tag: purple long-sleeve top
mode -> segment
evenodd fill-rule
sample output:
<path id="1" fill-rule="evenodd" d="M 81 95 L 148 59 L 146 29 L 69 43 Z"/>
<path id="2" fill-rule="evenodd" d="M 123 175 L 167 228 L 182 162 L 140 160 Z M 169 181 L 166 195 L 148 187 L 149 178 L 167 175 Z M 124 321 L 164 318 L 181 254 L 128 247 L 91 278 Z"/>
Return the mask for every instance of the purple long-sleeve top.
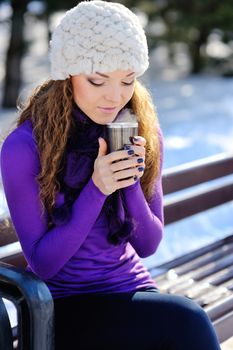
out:
<path id="1" fill-rule="evenodd" d="M 2 145 L 1 154 L 1 170 L 4 189 L 12 221 L 22 247 L 23 252 L 28 264 L 27 269 L 41 278 L 48 286 L 54 298 L 58 298 L 81 293 L 94 293 L 131 292 L 145 287 L 157 285 L 140 259 L 149 256 L 155 252 L 161 240 L 163 231 L 163 221 L 161 171 L 154 185 L 155 189 L 152 201 L 148 204 L 144 196 L 139 180 L 134 184 L 122 190 L 129 214 L 136 222 L 136 227 L 132 236 L 129 241 L 116 246 L 107 241 L 108 227 L 107 216 L 101 210 L 107 197 L 96 186 L 91 177 L 72 206 L 72 216 L 68 222 L 48 229 L 48 213 L 43 214 L 39 198 L 39 188 L 36 178 L 40 171 L 40 162 L 37 147 L 32 131 L 32 123 L 27 120 L 9 134 Z M 63 193 L 57 193 L 56 203 L 63 203 Z M 161 145 L 162 147 L 162 139 L 160 135 Z"/>

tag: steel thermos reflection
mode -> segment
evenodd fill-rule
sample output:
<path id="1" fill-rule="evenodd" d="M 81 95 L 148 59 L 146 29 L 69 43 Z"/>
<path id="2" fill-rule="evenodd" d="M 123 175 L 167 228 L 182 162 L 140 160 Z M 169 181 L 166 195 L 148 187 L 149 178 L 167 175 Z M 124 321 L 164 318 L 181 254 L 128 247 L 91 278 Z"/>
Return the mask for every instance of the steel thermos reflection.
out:
<path id="1" fill-rule="evenodd" d="M 122 150 L 125 146 L 123 145 L 132 144 L 131 139 L 134 136 L 138 135 L 138 123 L 135 121 L 129 122 L 119 122 L 107 123 L 106 126 L 105 131 L 105 135 L 108 146 L 108 152 L 110 153 L 114 151 Z"/>

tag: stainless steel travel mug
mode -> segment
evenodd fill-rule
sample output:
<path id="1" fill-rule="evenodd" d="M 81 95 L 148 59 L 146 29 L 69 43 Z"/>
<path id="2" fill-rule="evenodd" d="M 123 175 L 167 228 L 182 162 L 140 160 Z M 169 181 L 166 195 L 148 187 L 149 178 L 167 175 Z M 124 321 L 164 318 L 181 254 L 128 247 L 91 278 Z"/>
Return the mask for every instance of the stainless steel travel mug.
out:
<path id="1" fill-rule="evenodd" d="M 131 139 L 134 136 L 138 135 L 138 123 L 135 121 L 131 121 L 127 122 L 117 122 L 107 123 L 105 127 L 105 138 L 107 142 L 108 146 L 108 153 L 110 153 L 114 151 L 121 150 L 123 149 L 124 145 L 131 144 L 132 144 Z"/>

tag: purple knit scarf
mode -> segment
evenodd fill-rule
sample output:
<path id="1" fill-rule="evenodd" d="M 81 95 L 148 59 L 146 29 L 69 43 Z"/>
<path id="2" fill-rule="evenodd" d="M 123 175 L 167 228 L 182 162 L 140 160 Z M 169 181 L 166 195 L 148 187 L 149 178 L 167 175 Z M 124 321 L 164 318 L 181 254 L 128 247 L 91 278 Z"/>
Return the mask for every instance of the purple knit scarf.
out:
<path id="1" fill-rule="evenodd" d="M 58 207 L 54 206 L 51 217 L 52 221 L 55 225 L 61 225 L 67 222 L 71 216 L 71 209 L 72 205 L 79 195 L 81 191 L 90 179 L 94 170 L 94 162 L 98 154 L 99 147 L 98 138 L 105 137 L 105 126 L 98 124 L 93 121 L 78 108 L 77 105 L 74 105 L 72 123 L 64 155 L 62 161 L 62 170 L 58 176 L 62 192 L 64 193 L 64 203 Z M 133 222 L 128 216 L 121 190 L 117 190 L 113 194 L 109 195 L 105 201 L 104 205 L 100 214 L 105 210 L 109 225 L 109 232 L 108 239 L 112 244 L 117 245 L 122 243 L 128 240 L 133 230 Z"/>

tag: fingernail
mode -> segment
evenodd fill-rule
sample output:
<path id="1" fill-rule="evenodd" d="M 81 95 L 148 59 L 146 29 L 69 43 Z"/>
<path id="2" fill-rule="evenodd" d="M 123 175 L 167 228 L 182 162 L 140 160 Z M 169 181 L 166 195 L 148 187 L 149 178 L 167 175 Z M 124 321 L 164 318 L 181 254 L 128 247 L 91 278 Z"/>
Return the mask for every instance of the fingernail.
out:
<path id="1" fill-rule="evenodd" d="M 132 141 L 134 141 L 132 136 L 130 136 L 129 139 L 132 144 L 135 143 Z"/>
<path id="2" fill-rule="evenodd" d="M 139 137 L 134 136 L 133 139 L 134 141 L 138 141 L 139 139 Z"/>
<path id="3" fill-rule="evenodd" d="M 139 166 L 138 171 L 142 172 L 144 169 L 144 167 L 140 167 Z"/>
<path id="4" fill-rule="evenodd" d="M 139 163 L 143 163 L 143 158 L 138 158 L 137 161 Z"/>
<path id="5" fill-rule="evenodd" d="M 124 149 L 127 150 L 128 150 L 132 147 L 129 145 L 124 145 Z"/>
<path id="6" fill-rule="evenodd" d="M 128 151 L 129 156 L 130 155 L 133 155 L 134 153 L 134 149 L 133 151 L 132 149 Z"/>
<path id="7" fill-rule="evenodd" d="M 133 177 L 134 181 L 138 180 L 137 179 L 137 176 L 136 175 Z"/>

